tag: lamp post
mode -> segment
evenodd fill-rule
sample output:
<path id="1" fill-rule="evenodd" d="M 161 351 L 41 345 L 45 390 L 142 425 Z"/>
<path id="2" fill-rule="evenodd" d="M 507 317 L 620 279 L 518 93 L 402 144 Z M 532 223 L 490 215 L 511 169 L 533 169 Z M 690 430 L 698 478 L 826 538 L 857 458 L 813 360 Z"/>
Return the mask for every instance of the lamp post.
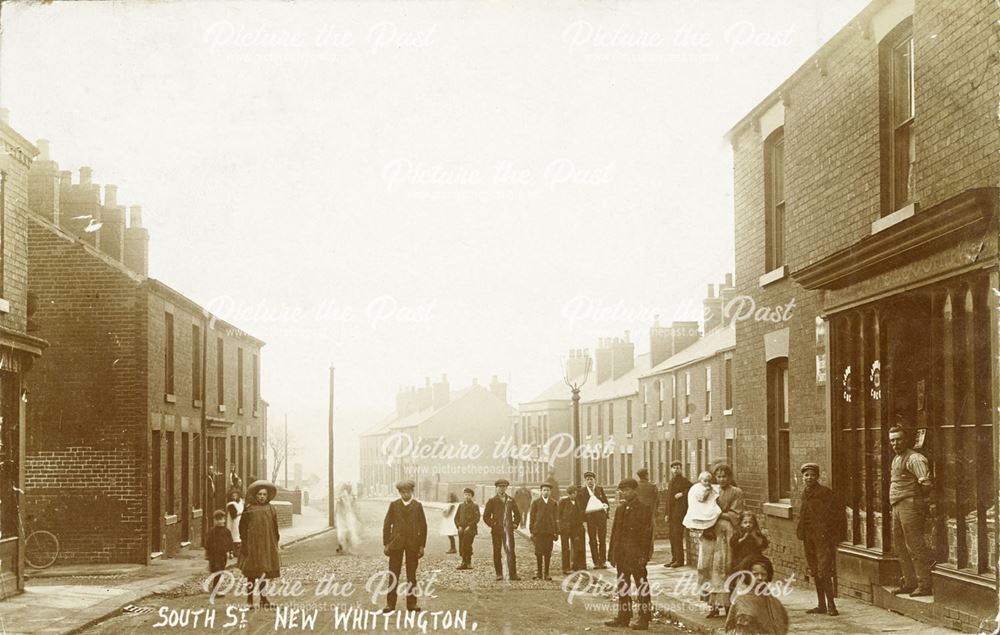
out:
<path id="1" fill-rule="evenodd" d="M 573 463 L 573 482 L 576 486 L 582 482 L 580 450 L 581 442 L 580 409 L 580 390 L 588 379 L 592 364 L 588 349 L 573 349 L 564 361 L 564 381 L 570 387 L 572 395 L 574 454 Z"/>

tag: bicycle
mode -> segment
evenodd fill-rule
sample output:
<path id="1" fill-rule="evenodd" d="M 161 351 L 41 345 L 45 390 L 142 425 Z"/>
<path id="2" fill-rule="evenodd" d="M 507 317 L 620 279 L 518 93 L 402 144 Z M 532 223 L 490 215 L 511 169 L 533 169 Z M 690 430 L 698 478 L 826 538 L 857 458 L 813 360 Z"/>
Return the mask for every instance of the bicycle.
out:
<path id="1" fill-rule="evenodd" d="M 19 497 L 18 512 L 17 518 L 19 534 L 24 541 L 24 550 L 25 564 L 34 569 L 44 569 L 53 565 L 59 556 L 59 542 L 57 537 L 51 532 L 44 530 L 33 530 L 27 534 L 22 513 L 21 501 Z M 24 491 L 15 486 L 14 490 L 20 498 L 24 496 Z M 34 525 L 34 517 L 28 516 L 28 522 Z"/>

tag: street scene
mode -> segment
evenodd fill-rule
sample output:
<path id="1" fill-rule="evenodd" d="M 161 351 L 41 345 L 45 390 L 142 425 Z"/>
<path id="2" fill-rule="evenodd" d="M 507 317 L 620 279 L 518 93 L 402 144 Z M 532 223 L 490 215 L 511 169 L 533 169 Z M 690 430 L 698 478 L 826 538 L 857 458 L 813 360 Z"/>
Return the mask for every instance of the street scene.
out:
<path id="1" fill-rule="evenodd" d="M 1000 123 L 1000 0 L 784 0 L 288 2 L 0 2 L 0 634 L 247 632 L 707 633 L 713 635 L 996 633 L 1000 627 Z"/>

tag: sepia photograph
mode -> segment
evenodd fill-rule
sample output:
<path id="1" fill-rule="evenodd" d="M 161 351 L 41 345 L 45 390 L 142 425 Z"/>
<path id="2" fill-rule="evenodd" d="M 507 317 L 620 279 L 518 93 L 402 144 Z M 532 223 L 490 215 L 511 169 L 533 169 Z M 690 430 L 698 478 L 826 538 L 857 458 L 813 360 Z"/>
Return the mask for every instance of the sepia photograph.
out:
<path id="1" fill-rule="evenodd" d="M 903 634 L 998 633 L 1000 617 L 1000 0 L 0 0 L 0 635 L 211 633 L 479 633 L 549 635 L 648 631 L 670 635 Z"/>

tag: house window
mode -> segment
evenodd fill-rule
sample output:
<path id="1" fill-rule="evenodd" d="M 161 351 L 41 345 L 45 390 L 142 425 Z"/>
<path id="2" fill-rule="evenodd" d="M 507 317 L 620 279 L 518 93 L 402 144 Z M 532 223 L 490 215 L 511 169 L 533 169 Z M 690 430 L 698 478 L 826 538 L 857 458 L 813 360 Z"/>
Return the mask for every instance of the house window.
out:
<path id="1" fill-rule="evenodd" d="M 243 348 L 239 347 L 237 351 L 237 405 L 239 410 L 244 409 L 244 353 Z"/>
<path id="2" fill-rule="evenodd" d="M 193 473 L 193 507 L 197 509 L 201 507 L 201 494 L 203 485 L 202 481 L 201 468 L 202 461 L 201 438 L 200 434 L 194 433 L 192 437 L 193 441 L 193 453 L 194 459 L 192 463 Z"/>
<path id="3" fill-rule="evenodd" d="M 608 473 L 608 483 L 615 483 L 615 464 L 614 455 L 612 454 L 608 459 L 607 463 Z"/>
<path id="4" fill-rule="evenodd" d="M 683 404 L 683 414 L 685 418 L 690 414 L 689 410 L 691 402 L 691 375 L 689 371 L 686 371 L 684 375 L 684 383 L 685 381 L 684 392 L 685 398 Z"/>
<path id="5" fill-rule="evenodd" d="M 791 488 L 791 472 L 788 403 L 788 358 L 777 358 L 767 363 L 767 406 L 768 428 L 768 458 L 769 492 L 771 500 L 789 499 Z"/>
<path id="6" fill-rule="evenodd" d="M 705 367 L 705 397 L 704 408 L 706 417 L 712 414 L 711 400 L 712 384 L 712 376 L 711 367 Z"/>
<path id="7" fill-rule="evenodd" d="M 779 128 L 769 135 L 764 144 L 765 163 L 765 271 L 772 271 L 785 264 L 785 253 L 784 249 L 785 233 L 784 153 L 784 141 L 783 128 Z"/>
<path id="8" fill-rule="evenodd" d="M 252 354 L 253 389 L 252 398 L 253 398 L 252 407 L 255 413 L 257 411 L 260 397 L 260 380 L 259 357 L 257 353 Z"/>
<path id="9" fill-rule="evenodd" d="M 587 408 L 587 435 L 589 438 L 592 434 L 592 406 L 588 405 Z"/>
<path id="10" fill-rule="evenodd" d="M 608 402 L 608 435 L 610 436 L 614 434 L 614 402 Z"/>
<path id="11" fill-rule="evenodd" d="M 726 355 L 724 362 L 724 366 L 725 402 L 725 411 L 732 411 L 733 407 L 733 391 L 732 354 L 730 353 Z"/>
<path id="12" fill-rule="evenodd" d="M 707 468 L 704 461 L 704 448 L 702 439 L 697 439 L 697 470 L 699 473 Z"/>
<path id="13" fill-rule="evenodd" d="M 165 393 L 171 395 L 175 394 L 174 375 L 174 317 L 172 313 L 166 312 L 165 317 L 165 363 L 164 367 L 165 383 Z"/>
<path id="14" fill-rule="evenodd" d="M 727 438 L 725 441 L 726 458 L 727 464 L 735 470 L 734 459 L 734 450 L 733 439 Z"/>
<path id="15" fill-rule="evenodd" d="M 202 361 L 201 357 L 202 343 L 201 329 L 199 325 L 193 323 L 192 328 L 192 400 L 202 400 Z"/>
<path id="16" fill-rule="evenodd" d="M 598 422 L 598 437 L 603 436 L 603 415 L 604 409 L 603 404 L 597 404 Z"/>
<path id="17" fill-rule="evenodd" d="M 216 362 L 217 388 L 217 397 L 219 405 L 225 405 L 224 374 L 224 341 L 220 336 L 217 340 Z"/>
<path id="18" fill-rule="evenodd" d="M 165 510 L 167 515 L 172 515 L 176 513 L 175 500 L 175 454 L 174 431 L 168 431 L 165 433 L 166 453 L 166 471 L 164 475 L 166 487 L 166 506 Z"/>
<path id="19" fill-rule="evenodd" d="M 890 214 L 903 207 L 913 200 L 913 181 L 912 166 L 915 160 L 915 149 L 913 126 L 915 112 L 914 67 L 914 45 L 911 19 L 907 19 L 887 35 L 880 45 L 879 51 L 880 67 L 880 121 L 882 215 Z"/>
<path id="20" fill-rule="evenodd" d="M 5 276 L 4 268 L 6 245 L 6 182 L 7 176 L 6 172 L 0 171 L 0 296 L 4 296 L 5 286 L 4 282 Z"/>
<path id="21" fill-rule="evenodd" d="M 662 380 L 657 380 L 656 385 L 657 392 L 658 398 L 658 421 L 663 421 L 664 407 L 664 388 Z"/>
<path id="22" fill-rule="evenodd" d="M 671 420 L 676 420 L 677 416 L 677 380 L 676 375 L 671 375 Z"/>
<path id="23" fill-rule="evenodd" d="M 632 400 L 626 400 L 626 435 L 632 435 L 633 416 L 632 411 Z"/>
<path id="24" fill-rule="evenodd" d="M 682 455 L 681 457 L 683 473 L 687 474 L 691 480 L 697 480 L 697 474 L 691 474 L 691 467 L 689 449 L 689 440 L 685 439 L 684 438 L 682 448 Z"/>
<path id="25" fill-rule="evenodd" d="M 642 421 L 645 425 L 648 421 L 648 400 L 649 384 L 645 383 L 642 387 Z"/>

